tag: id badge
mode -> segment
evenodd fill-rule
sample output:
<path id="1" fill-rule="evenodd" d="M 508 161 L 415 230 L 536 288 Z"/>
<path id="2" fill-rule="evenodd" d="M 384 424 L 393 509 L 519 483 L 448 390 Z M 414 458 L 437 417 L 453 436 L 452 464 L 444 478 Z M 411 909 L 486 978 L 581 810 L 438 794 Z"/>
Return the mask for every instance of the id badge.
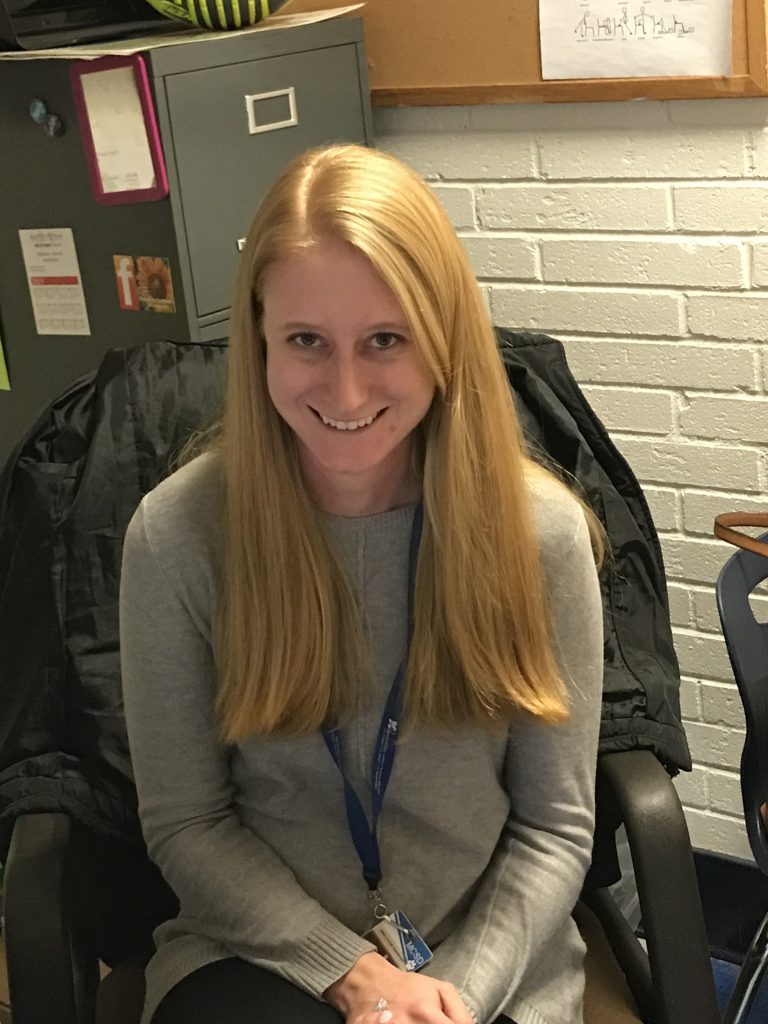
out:
<path id="1" fill-rule="evenodd" d="M 363 936 L 375 945 L 379 953 L 400 969 L 411 972 L 421 970 L 432 958 L 432 952 L 406 916 L 400 911 L 396 911 L 379 921 Z"/>

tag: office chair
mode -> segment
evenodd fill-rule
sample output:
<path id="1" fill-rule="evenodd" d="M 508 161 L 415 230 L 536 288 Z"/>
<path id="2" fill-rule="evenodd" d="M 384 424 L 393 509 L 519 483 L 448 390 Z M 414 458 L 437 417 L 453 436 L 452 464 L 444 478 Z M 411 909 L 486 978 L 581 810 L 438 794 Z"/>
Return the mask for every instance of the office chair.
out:
<path id="1" fill-rule="evenodd" d="M 743 804 L 747 833 L 754 858 L 762 873 L 768 877 L 768 837 L 760 808 L 768 801 L 768 623 L 758 623 L 750 603 L 750 595 L 768 576 L 768 557 L 760 552 L 760 544 L 768 554 L 768 532 L 755 543 L 730 529 L 729 522 L 749 525 L 747 517 L 734 513 L 718 517 L 717 535 L 744 548 L 732 555 L 720 571 L 716 585 L 717 606 L 728 653 L 745 713 L 746 733 L 740 769 Z M 766 915 L 751 942 L 724 1013 L 724 1024 L 744 1024 L 757 994 L 768 965 L 768 915 Z M 759 521 L 753 525 L 766 525 L 764 517 L 757 517 Z"/>
<path id="2" fill-rule="evenodd" d="M 27 498 L 32 483 L 23 481 L 10 555 L 0 529 L 0 571 L 21 571 L 0 605 L 0 620 L 18 622 L 19 632 L 0 630 L 0 662 L 5 652 L 38 689 L 61 669 L 62 681 L 47 691 L 52 702 L 65 692 L 62 709 L 50 717 L 30 693 L 0 696 L 0 850 L 9 842 L 5 880 L 5 936 L 14 1024 L 137 1024 L 143 998 L 143 968 L 152 951 L 152 927 L 177 912 L 175 898 L 149 860 L 142 844 L 121 723 L 115 601 L 122 533 L 142 493 L 162 476 L 175 449 L 218 408 L 224 365 L 224 349 L 165 344 L 113 356 L 94 381 L 75 386 L 22 449 L 27 459 L 37 460 L 43 509 Z M 691 848 L 683 813 L 669 774 L 653 750 L 616 735 L 612 719 L 598 764 L 598 820 L 592 866 L 575 916 L 588 942 L 585 1024 L 720 1024 Z M 619 876 L 614 836 L 620 821 L 625 824 L 633 858 L 648 949 L 647 955 L 612 897 L 611 886 Z M 557 356 L 556 341 L 503 334 L 511 348 L 506 355 L 535 377 L 533 422 L 555 429 L 537 403 L 543 402 L 544 382 L 533 370 L 533 352 Z M 16 608 L 29 578 L 28 566 L 37 573 L 29 614 L 43 610 L 46 639 L 26 636 Z M 57 562 L 55 580 L 71 600 L 91 602 L 86 609 L 68 607 L 63 615 L 48 590 L 41 564 L 70 555 L 75 559 L 68 573 Z M 679 763 L 688 755 L 678 721 L 667 726 Z M 101 686 L 88 689 L 91 660 L 82 668 L 84 657 L 98 659 Z M 76 644 L 57 634 L 59 618 L 79 630 Z M 648 564 L 658 565 L 648 516 Z M 92 644 L 81 642 L 90 617 L 94 617 Z M 90 702 L 86 708 L 73 706 L 75 695 Z M 113 969 L 103 978 L 99 960 Z"/>
<path id="3" fill-rule="evenodd" d="M 175 912 L 171 895 L 119 848 L 90 836 L 64 813 L 34 813 L 17 817 L 6 866 L 5 931 L 13 1024 L 138 1024 L 144 993 L 143 969 L 152 951 L 151 926 Z M 600 758 L 599 771 L 603 795 L 616 799 L 628 831 L 638 885 L 648 951 L 647 955 L 607 888 L 585 888 L 574 915 L 587 944 L 585 1010 L 585 1024 L 720 1024 L 688 832 L 673 784 L 653 754 L 647 751 L 629 751 Z M 83 921 L 81 899 L 94 899 L 94 888 L 101 889 L 96 902 L 115 905 L 115 922 L 124 948 L 109 957 L 114 969 L 101 977 L 97 943 L 104 940 Z M 137 913 L 147 918 L 144 933 L 136 926 Z M 124 932 L 119 931 L 119 916 L 125 920 Z M 154 905 L 149 893 L 156 884 Z"/>

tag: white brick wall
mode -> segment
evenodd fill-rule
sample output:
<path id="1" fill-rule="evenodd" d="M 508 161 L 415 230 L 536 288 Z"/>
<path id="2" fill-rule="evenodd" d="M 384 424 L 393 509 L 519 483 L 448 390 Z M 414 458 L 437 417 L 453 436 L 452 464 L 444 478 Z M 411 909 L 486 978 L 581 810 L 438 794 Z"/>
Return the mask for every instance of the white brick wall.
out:
<path id="1" fill-rule="evenodd" d="M 749 392 L 758 390 L 758 355 L 751 347 L 678 343 L 661 345 L 642 338 L 623 339 L 571 338 L 564 331 L 559 336 L 567 344 L 569 362 L 572 370 L 581 381 L 595 383 L 630 384 L 653 387 L 669 387 L 683 389 Z"/>
<path id="2" fill-rule="evenodd" d="M 765 182 L 747 182 L 735 183 L 726 182 L 716 185 L 683 185 L 671 187 L 675 226 L 677 230 L 688 233 L 743 233 L 749 237 L 768 230 L 768 189 Z"/>
<path id="3" fill-rule="evenodd" d="M 531 183 L 508 186 L 476 186 L 477 227 L 484 230 L 523 230 L 580 231 L 668 230 L 672 228 L 671 198 L 664 187 L 654 186 L 639 187 L 619 184 L 586 186 L 578 185 L 556 185 Z M 404 157 L 402 149 L 397 147 L 397 155 Z"/>
<path id="4" fill-rule="evenodd" d="M 652 513 L 657 529 L 661 531 L 675 531 L 678 527 L 681 517 L 680 513 L 681 501 L 678 491 L 672 488 L 664 488 L 646 485 L 644 491 Z M 585 384 L 582 389 L 586 392 L 591 390 L 590 401 L 595 389 L 590 389 Z M 652 393 L 647 391 L 650 399 Z"/>
<path id="5" fill-rule="evenodd" d="M 619 236 L 608 239 L 596 239 L 587 236 L 576 239 L 550 238 L 541 242 L 543 275 L 548 282 L 647 285 L 719 289 L 740 288 L 746 284 L 746 267 L 742 252 L 737 244 L 712 241 L 679 241 L 675 239 L 629 239 Z"/>
<path id="6" fill-rule="evenodd" d="M 749 858 L 742 817 L 738 773 L 744 718 L 720 633 L 713 585 L 730 549 L 712 538 L 712 521 L 717 511 L 768 508 L 768 99 L 668 102 L 383 109 L 376 114 L 379 144 L 412 164 L 433 183 L 465 245 L 497 324 L 555 334 L 565 343 L 571 368 L 592 404 L 641 479 L 663 541 L 676 646 L 683 674 L 681 702 L 696 766 L 676 782 L 696 845 Z M 752 601 L 763 621 L 768 619 L 767 594 Z"/>

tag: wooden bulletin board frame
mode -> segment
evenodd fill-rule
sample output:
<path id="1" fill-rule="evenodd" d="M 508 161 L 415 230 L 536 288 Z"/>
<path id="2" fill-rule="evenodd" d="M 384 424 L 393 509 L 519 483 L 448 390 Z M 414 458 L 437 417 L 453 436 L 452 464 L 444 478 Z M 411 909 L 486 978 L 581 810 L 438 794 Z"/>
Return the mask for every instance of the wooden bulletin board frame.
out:
<path id="1" fill-rule="evenodd" d="M 678 77 L 542 81 L 537 0 L 369 0 L 361 11 L 364 22 L 372 102 L 379 106 L 550 102 L 714 98 L 768 95 L 768 0 L 733 0 L 733 69 L 730 77 Z M 282 10 L 288 13 L 311 11 L 339 6 L 340 0 L 290 0 Z"/>

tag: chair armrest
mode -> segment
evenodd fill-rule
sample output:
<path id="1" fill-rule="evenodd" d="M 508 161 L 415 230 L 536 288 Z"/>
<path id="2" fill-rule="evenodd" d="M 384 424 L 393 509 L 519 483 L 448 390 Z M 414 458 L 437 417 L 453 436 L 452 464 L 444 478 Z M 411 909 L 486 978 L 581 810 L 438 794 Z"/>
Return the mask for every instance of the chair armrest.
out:
<path id="1" fill-rule="evenodd" d="M 720 1024 L 708 943 L 688 830 L 677 793 L 667 773 L 651 751 L 634 750 L 601 756 L 598 770 L 602 781 L 609 789 L 626 828 L 637 883 L 659 1024 Z"/>
<path id="2" fill-rule="evenodd" d="M 67 855 L 72 823 L 67 815 L 58 813 L 38 813 L 20 816 L 15 822 L 5 868 L 4 885 L 5 938 L 10 998 L 14 1020 L 22 1024 L 92 1024 L 93 1000 L 98 977 L 98 963 L 75 949 L 66 909 L 65 886 Z"/>

